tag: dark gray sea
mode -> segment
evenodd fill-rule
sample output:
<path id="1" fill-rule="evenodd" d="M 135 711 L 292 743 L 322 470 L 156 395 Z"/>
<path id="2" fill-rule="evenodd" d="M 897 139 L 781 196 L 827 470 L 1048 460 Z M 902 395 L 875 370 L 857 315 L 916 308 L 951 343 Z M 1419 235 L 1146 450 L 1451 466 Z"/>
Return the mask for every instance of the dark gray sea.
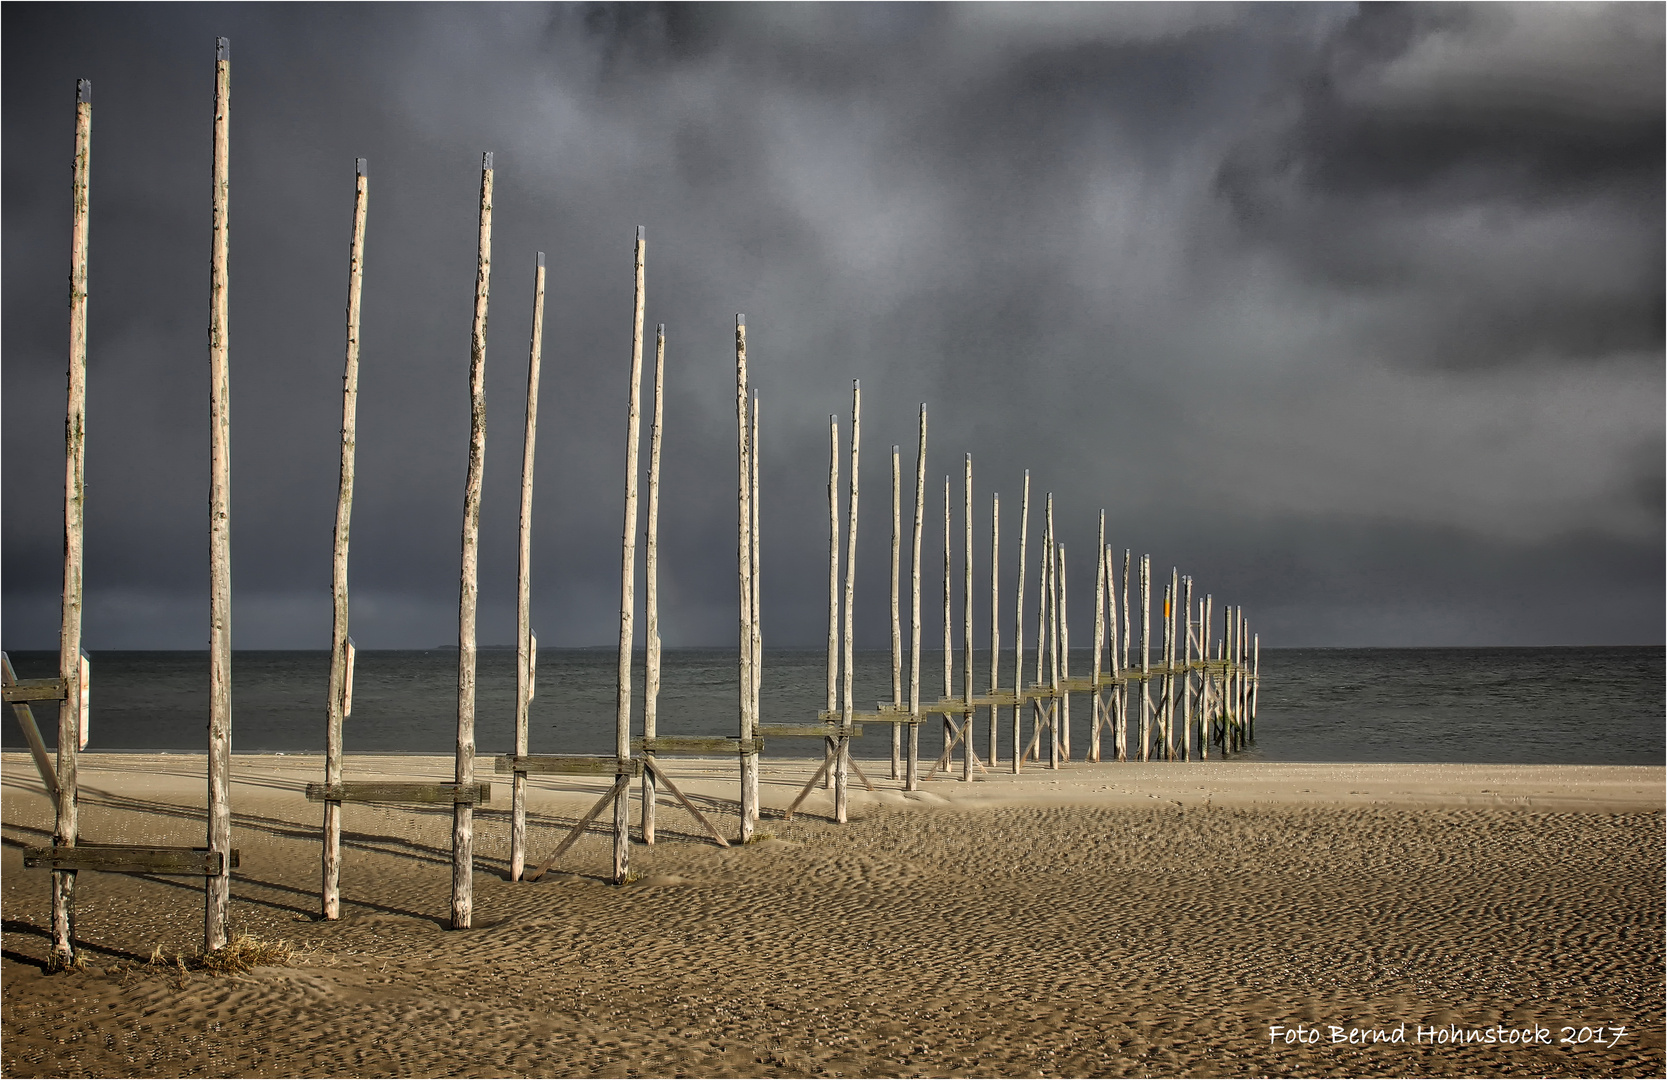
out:
<path id="1" fill-rule="evenodd" d="M 1279 761 L 1662 764 L 1664 760 L 1664 650 L 1659 647 L 1586 648 L 1264 649 L 1256 744 L 1248 755 Z M 207 652 L 100 652 L 92 654 L 90 751 L 205 751 L 209 662 Z M 457 653 L 440 650 L 357 653 L 353 712 L 344 733 L 348 752 L 451 753 L 455 742 Z M 233 660 L 233 752 L 323 752 L 328 652 L 237 652 Z M 613 745 L 617 654 L 609 650 L 557 650 L 541 649 L 529 744 L 534 753 L 609 753 Z M 660 734 L 732 735 L 737 731 L 737 666 L 733 650 L 669 650 L 664 657 L 658 727 Z M 819 651 L 767 651 L 761 695 L 765 723 L 813 723 L 826 700 L 826 657 Z M 479 652 L 476 745 L 483 756 L 512 750 L 515 653 L 506 649 Z M 861 708 L 891 697 L 889 651 L 858 653 L 855 698 Z M 56 652 L 11 653 L 20 678 L 55 675 Z M 922 700 L 936 700 L 942 692 L 942 654 L 923 654 Z M 1072 705 L 1074 757 L 1087 747 L 1089 695 L 1076 695 Z M 870 726 L 856 745 L 860 757 L 888 756 L 890 728 Z M 777 740 L 767 743 L 766 756 L 809 757 L 821 753 L 815 740 Z M 938 754 L 941 725 L 927 722 L 920 731 L 923 757 Z M 0 746 L 25 747 L 18 723 L 6 717 Z M 636 732 L 641 725 L 642 657 L 638 655 L 633 700 Z M 56 730 L 55 708 L 35 708 L 49 744 Z M 988 687 L 987 652 L 975 657 L 975 686 Z M 1089 654 L 1071 655 L 1072 674 L 1088 674 Z M 988 714 L 977 718 L 979 751 L 987 744 Z M 1003 657 L 1004 685 L 1011 685 L 1010 657 Z"/>

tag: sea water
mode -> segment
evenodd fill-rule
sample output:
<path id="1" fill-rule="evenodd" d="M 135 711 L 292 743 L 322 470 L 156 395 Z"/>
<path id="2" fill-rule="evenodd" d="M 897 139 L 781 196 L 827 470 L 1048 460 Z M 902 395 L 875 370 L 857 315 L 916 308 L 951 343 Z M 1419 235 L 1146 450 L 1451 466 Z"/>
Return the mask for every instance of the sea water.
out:
<path id="1" fill-rule="evenodd" d="M 1256 740 L 1245 756 L 1277 761 L 1663 764 L 1664 653 L 1661 647 L 1586 648 L 1262 649 Z M 206 751 L 208 717 L 207 652 L 98 652 L 92 655 L 89 751 Z M 363 651 L 357 653 L 352 714 L 343 726 L 347 752 L 453 753 L 456 737 L 457 651 Z M 233 752 L 321 753 L 330 660 L 327 651 L 233 653 Z M 533 753 L 608 754 L 614 747 L 617 653 L 611 649 L 566 650 L 540 649 L 528 742 Z M 664 652 L 657 726 L 660 735 L 732 735 L 737 731 L 738 663 L 732 649 L 673 649 Z M 826 654 L 819 651 L 767 650 L 761 688 L 762 723 L 813 724 L 828 702 Z M 511 649 L 482 649 L 478 654 L 475 745 L 483 757 L 513 750 L 515 655 Z M 853 699 L 859 712 L 893 698 L 890 653 L 857 653 Z M 1092 699 L 1086 692 L 1071 697 L 1072 757 L 1081 760 L 1088 746 Z M 922 653 L 921 702 L 945 697 L 942 653 Z M 56 652 L 11 653 L 20 678 L 50 677 L 56 672 Z M 891 727 L 869 724 L 853 749 L 863 759 L 888 757 Z M 765 757 L 819 757 L 817 739 L 770 739 Z M 935 761 L 942 744 L 942 721 L 931 717 L 921 725 L 921 756 Z M 632 696 L 633 734 L 642 733 L 643 656 L 635 656 Z M 36 702 L 35 715 L 50 746 L 56 734 L 56 709 Z M 1010 760 L 1012 709 L 1006 708 L 997 722 L 1002 761 Z M 974 718 L 977 753 L 985 755 L 991 726 L 988 708 Z M 7 717 L 0 744 L 11 750 L 26 747 L 19 725 Z M 974 692 L 988 692 L 988 652 L 975 654 Z M 1071 651 L 1070 674 L 1089 675 L 1092 650 Z M 1001 660 L 1002 685 L 1012 687 L 1012 654 Z M 950 693 L 959 696 L 964 675 L 957 660 Z M 1033 653 L 1029 654 L 1025 682 L 1035 681 Z"/>

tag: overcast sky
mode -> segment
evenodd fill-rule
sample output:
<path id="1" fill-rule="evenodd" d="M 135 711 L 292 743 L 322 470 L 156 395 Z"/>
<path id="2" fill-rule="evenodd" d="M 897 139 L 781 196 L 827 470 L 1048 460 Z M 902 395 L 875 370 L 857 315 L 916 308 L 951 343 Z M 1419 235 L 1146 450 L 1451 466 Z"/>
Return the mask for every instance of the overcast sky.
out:
<path id="1" fill-rule="evenodd" d="M 209 191 L 215 36 L 232 39 L 230 323 L 235 647 L 326 648 L 354 157 L 369 158 L 370 191 L 351 568 L 353 636 L 363 649 L 455 643 L 479 161 L 497 154 L 479 640 L 513 641 L 518 496 L 534 252 L 550 258 L 534 533 L 534 624 L 547 647 L 616 641 L 634 228 L 647 227 L 647 323 L 668 325 L 661 618 L 668 646 L 735 642 L 734 314 L 747 314 L 752 378 L 762 397 L 764 624 L 769 644 L 817 646 L 825 635 L 828 416 L 849 436 L 851 379 L 864 384 L 858 645 L 886 648 L 891 444 L 902 444 L 910 514 L 917 405 L 929 404 L 926 641 L 939 641 L 943 476 L 953 474 L 958 538 L 962 455 L 974 455 L 978 641 L 987 642 L 989 495 L 1002 495 L 1003 634 L 1009 641 L 1021 475 L 1031 470 L 1034 510 L 1053 491 L 1079 645 L 1089 640 L 1097 512 L 1107 510 L 1109 542 L 1194 576 L 1197 590 L 1245 607 L 1267 645 L 1650 644 L 1663 641 L 1663 6 L 1649 5 L 1234 6 L 1230 5 L 227 6 L 6 5 L 3 14 L 4 645 L 55 648 L 62 558 L 62 447 L 75 79 L 93 80 L 85 642 L 90 649 L 207 647 Z"/>

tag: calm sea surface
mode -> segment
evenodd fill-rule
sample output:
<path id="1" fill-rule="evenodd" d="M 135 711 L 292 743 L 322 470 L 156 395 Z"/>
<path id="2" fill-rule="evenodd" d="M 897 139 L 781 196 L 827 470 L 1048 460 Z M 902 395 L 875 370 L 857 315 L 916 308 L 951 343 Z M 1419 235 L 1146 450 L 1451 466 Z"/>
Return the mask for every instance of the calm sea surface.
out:
<path id="1" fill-rule="evenodd" d="M 1662 764 L 1664 759 L 1664 650 L 1658 647 L 1530 649 L 1264 649 L 1257 743 L 1250 756 L 1283 761 Z M 205 751 L 208 704 L 207 652 L 100 652 L 93 654 L 90 750 Z M 453 651 L 361 651 L 357 656 L 353 709 L 344 734 L 348 751 L 451 753 L 455 742 L 457 654 Z M 329 654 L 309 652 L 238 652 L 233 659 L 233 751 L 322 752 Z M 608 650 L 543 650 L 541 654 L 529 742 L 534 753 L 610 753 L 613 747 L 616 654 Z M 737 727 L 736 656 L 722 650 L 672 650 L 664 654 L 659 733 L 732 735 Z M 768 651 L 761 693 L 764 723 L 813 723 L 826 700 L 825 653 Z M 479 652 L 476 741 L 483 757 L 513 749 L 514 653 L 503 649 Z M 855 698 L 861 708 L 891 697 L 889 652 L 858 653 Z M 57 653 L 12 653 L 21 678 L 55 675 Z M 923 654 L 922 700 L 939 698 L 943 679 L 941 654 Z M 888 756 L 890 728 L 870 726 L 855 748 L 862 757 Z M 1073 749 L 1086 748 L 1091 705 L 1087 694 L 1073 698 Z M 808 757 L 821 753 L 815 740 L 771 740 L 765 756 Z M 939 723 L 921 728 L 922 755 L 934 758 L 941 744 Z M 5 717 L 0 745 L 13 750 L 26 746 L 16 721 Z M 36 716 L 50 745 L 56 730 L 55 707 L 36 705 Z M 642 661 L 638 656 L 633 697 L 636 733 L 641 725 Z M 988 685 L 987 652 L 975 658 L 975 686 Z M 1072 674 L 1089 673 L 1089 653 L 1072 654 Z M 978 748 L 987 744 L 988 713 L 977 718 Z"/>

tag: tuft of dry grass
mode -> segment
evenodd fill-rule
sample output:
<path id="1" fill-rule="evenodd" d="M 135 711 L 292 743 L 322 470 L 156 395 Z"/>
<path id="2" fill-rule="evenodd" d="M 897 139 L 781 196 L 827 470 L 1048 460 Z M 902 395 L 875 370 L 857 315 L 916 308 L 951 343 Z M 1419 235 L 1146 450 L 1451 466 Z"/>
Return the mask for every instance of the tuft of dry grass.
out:
<path id="1" fill-rule="evenodd" d="M 216 974 L 232 974 L 245 972 L 256 966 L 285 965 L 297 957 L 298 947 L 285 940 L 265 940 L 244 934 L 236 934 L 223 948 L 202 954 L 197 958 L 201 968 Z"/>

